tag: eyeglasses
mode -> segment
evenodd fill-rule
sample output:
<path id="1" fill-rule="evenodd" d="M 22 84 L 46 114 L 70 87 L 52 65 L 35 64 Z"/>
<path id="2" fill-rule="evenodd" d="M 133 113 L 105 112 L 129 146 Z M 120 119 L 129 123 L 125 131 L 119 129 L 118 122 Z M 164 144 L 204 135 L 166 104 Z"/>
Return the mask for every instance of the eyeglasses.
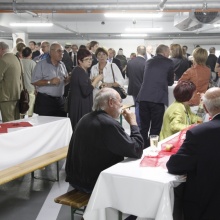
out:
<path id="1" fill-rule="evenodd" d="M 92 61 L 94 59 L 90 58 L 85 58 L 81 61 Z"/>

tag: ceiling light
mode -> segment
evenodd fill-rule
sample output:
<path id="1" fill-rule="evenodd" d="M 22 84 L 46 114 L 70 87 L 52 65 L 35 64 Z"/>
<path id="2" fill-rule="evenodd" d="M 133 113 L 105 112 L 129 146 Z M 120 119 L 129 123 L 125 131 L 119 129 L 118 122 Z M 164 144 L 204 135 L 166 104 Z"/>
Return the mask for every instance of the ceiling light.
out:
<path id="1" fill-rule="evenodd" d="M 162 16 L 162 14 L 156 13 L 158 14 L 144 13 L 145 14 L 141 13 L 136 14 L 132 13 L 105 13 L 104 16 L 110 18 L 161 18 Z"/>
<path id="2" fill-rule="evenodd" d="M 53 26 L 53 23 L 10 23 L 10 26 L 15 27 L 49 27 Z"/>
<path id="3" fill-rule="evenodd" d="M 146 34 L 121 34 L 121 37 L 145 37 L 148 35 Z"/>
<path id="4" fill-rule="evenodd" d="M 220 24 L 215 24 L 212 26 L 216 27 L 220 27 Z"/>
<path id="5" fill-rule="evenodd" d="M 146 32 L 158 32 L 162 31 L 162 28 L 126 28 L 125 31 L 129 32 L 133 32 L 140 33 L 143 32 L 141 33 Z"/>

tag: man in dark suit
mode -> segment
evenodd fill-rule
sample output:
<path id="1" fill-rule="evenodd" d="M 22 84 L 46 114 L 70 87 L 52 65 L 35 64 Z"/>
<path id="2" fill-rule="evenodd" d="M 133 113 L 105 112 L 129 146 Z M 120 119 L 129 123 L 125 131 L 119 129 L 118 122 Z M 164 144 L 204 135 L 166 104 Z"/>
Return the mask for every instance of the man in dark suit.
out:
<path id="1" fill-rule="evenodd" d="M 73 63 L 72 69 L 73 67 L 73 69 L 78 65 L 77 62 L 77 56 L 78 46 L 76 44 L 72 44 L 71 47 L 72 51 L 70 53 L 69 51 L 69 56 L 70 56 Z"/>
<path id="2" fill-rule="evenodd" d="M 69 54 L 69 52 L 70 54 L 69 49 L 71 49 L 71 45 L 67 45 L 66 43 L 63 56 L 62 60 L 64 63 L 66 67 L 68 73 L 70 74 L 72 72 L 73 64 L 72 60 Z"/>
<path id="3" fill-rule="evenodd" d="M 116 54 L 115 50 L 113 48 L 109 48 L 108 51 L 108 62 L 111 63 L 115 63 L 117 65 L 121 72 L 121 64 L 119 59 L 115 58 L 115 54 Z"/>
<path id="4" fill-rule="evenodd" d="M 92 60 L 93 58 L 92 63 L 92 64 L 90 68 L 87 69 L 89 70 L 87 70 L 90 77 L 90 75 L 92 66 L 96 65 L 98 63 L 97 56 L 96 58 L 95 53 L 98 47 L 99 47 L 99 43 L 96 41 L 91 41 L 89 45 L 89 49 L 92 55 Z"/>
<path id="5" fill-rule="evenodd" d="M 67 71 L 69 74 L 70 75 L 72 71 L 73 67 L 73 62 L 69 54 L 71 49 L 71 45 L 70 44 L 66 44 L 65 47 L 63 56 L 62 60 L 66 67 Z M 65 97 L 69 96 L 68 95 L 70 85 L 69 82 L 66 86 L 65 84 L 64 92 L 63 96 Z"/>
<path id="6" fill-rule="evenodd" d="M 169 173 L 181 175 L 183 174 L 187 175 L 183 197 L 183 211 L 185 220 L 219 220 L 220 188 L 220 173 L 219 169 L 220 165 L 220 161 L 219 157 L 220 151 L 219 143 L 220 125 L 220 88 L 215 87 L 215 88 L 208 89 L 203 98 L 203 104 L 205 109 L 213 119 L 211 121 L 201 124 L 187 131 L 185 140 L 179 150 L 175 155 L 172 155 L 167 163 L 167 166 Z"/>
<path id="7" fill-rule="evenodd" d="M 139 106 L 139 105 L 138 101 L 137 103 L 136 100 L 137 96 L 141 87 L 143 80 L 145 64 L 146 61 L 144 57 L 146 53 L 146 47 L 144 46 L 138 46 L 137 49 L 137 57 L 134 58 L 129 61 L 128 62 L 126 72 L 126 74 L 129 80 L 128 89 L 128 95 L 131 95 L 133 98 L 135 106 L 135 110 L 136 118 L 139 128 L 140 128 Z"/>
<path id="8" fill-rule="evenodd" d="M 165 109 L 165 105 L 168 106 L 168 86 L 173 85 L 174 81 L 174 72 L 172 60 L 168 59 L 170 51 L 168 46 L 164 45 L 159 45 L 156 50 L 156 56 L 155 56 L 148 60 L 146 62 L 143 82 L 137 98 L 137 101 L 140 103 L 139 108 L 139 112 L 141 124 L 141 134 L 144 139 L 145 143 L 145 147 L 149 147 L 149 139 L 148 135 L 159 135 L 161 128 Z"/>

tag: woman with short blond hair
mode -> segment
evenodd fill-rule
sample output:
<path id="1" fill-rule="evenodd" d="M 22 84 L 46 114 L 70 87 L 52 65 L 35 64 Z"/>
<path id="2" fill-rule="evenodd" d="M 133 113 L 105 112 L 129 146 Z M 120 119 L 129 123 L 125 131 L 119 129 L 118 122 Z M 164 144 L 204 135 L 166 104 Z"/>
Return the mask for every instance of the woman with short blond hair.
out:
<path id="1" fill-rule="evenodd" d="M 185 81 L 189 81 L 193 82 L 196 86 L 196 91 L 195 91 L 193 96 L 189 102 L 190 106 L 198 106 L 200 102 L 200 95 L 201 93 L 205 93 L 208 88 L 211 73 L 210 69 L 206 66 L 206 62 L 208 55 L 207 51 L 204 49 L 200 47 L 197 47 L 193 52 L 193 66 L 186 71 L 179 80 L 180 81 L 184 80 Z"/>

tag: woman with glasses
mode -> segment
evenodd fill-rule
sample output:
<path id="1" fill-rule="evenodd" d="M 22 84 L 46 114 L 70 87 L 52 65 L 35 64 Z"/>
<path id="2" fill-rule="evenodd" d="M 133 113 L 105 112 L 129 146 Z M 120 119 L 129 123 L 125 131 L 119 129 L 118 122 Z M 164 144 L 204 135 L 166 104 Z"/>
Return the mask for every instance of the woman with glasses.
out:
<path id="1" fill-rule="evenodd" d="M 70 92 L 68 98 L 68 109 L 69 117 L 71 121 L 72 127 L 74 129 L 77 123 L 82 117 L 84 115 L 92 111 L 93 99 L 93 91 L 96 84 L 100 82 L 103 78 L 103 74 L 97 75 L 91 83 L 91 81 L 88 75 L 87 69 L 91 66 L 92 62 L 92 56 L 90 52 L 86 49 L 80 49 L 77 53 L 77 58 L 78 66 L 74 68 L 71 75 L 70 86 Z"/>
<path id="2" fill-rule="evenodd" d="M 167 108 L 164 115 L 163 120 L 162 128 L 160 134 L 160 140 L 164 139 L 186 128 L 191 125 L 200 121 L 202 121 L 202 119 L 193 113 L 192 112 L 188 103 L 196 89 L 196 88 L 195 84 L 189 81 L 180 81 L 174 89 L 173 92 L 174 96 L 176 100 Z"/>
<path id="3" fill-rule="evenodd" d="M 118 86 L 119 85 L 123 86 L 124 84 L 124 78 L 123 78 L 120 70 L 116 64 L 114 63 L 110 63 L 107 61 L 108 57 L 108 53 L 106 49 L 102 47 L 98 47 L 95 53 L 95 54 L 98 60 L 98 62 L 96 65 L 92 66 L 90 77 L 90 78 L 93 82 L 94 80 L 98 75 L 103 74 L 103 78 L 102 82 L 96 83 L 95 88 L 93 93 L 93 97 L 95 97 L 95 96 L 100 89 L 106 87 Z M 115 79 L 115 83 L 114 80 L 113 75 L 114 74 Z"/>

